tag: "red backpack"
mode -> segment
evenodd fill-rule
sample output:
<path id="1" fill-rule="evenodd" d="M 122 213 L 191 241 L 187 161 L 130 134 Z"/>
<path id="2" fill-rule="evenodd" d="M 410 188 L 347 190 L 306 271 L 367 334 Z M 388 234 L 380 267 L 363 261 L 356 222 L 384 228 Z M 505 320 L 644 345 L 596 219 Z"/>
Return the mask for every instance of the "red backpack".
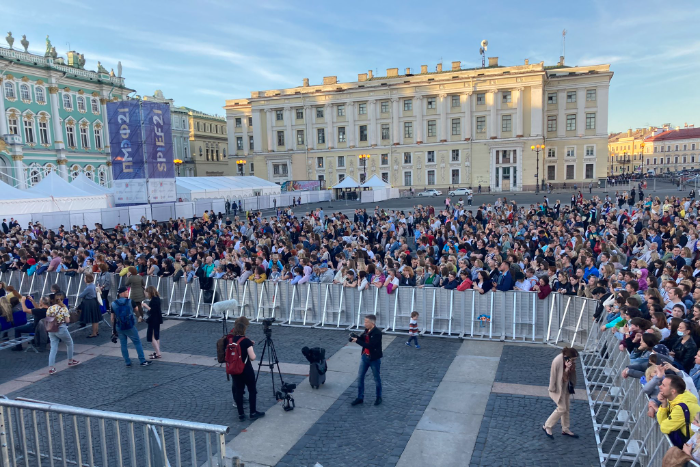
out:
<path id="1" fill-rule="evenodd" d="M 226 348 L 225 360 L 226 364 L 226 373 L 229 375 L 239 375 L 243 373 L 247 360 L 244 361 L 242 357 L 242 351 L 239 342 L 246 337 L 235 336 L 239 338 L 234 342 L 234 336 L 228 335 L 228 344 Z"/>

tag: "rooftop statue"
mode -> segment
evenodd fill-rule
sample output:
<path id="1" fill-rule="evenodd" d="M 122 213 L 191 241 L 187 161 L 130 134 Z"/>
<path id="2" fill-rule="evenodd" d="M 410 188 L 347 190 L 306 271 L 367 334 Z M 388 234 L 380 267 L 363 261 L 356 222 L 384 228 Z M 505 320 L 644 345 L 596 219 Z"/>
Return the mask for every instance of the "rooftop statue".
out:
<path id="1" fill-rule="evenodd" d="M 54 45 L 51 49 L 51 55 L 50 53 L 51 58 L 56 59 L 58 55 L 57 56 L 57 52 L 55 47 Z"/>
<path id="2" fill-rule="evenodd" d="M 98 73 L 108 74 L 109 72 L 102 66 L 100 61 L 98 61 Z"/>
<path id="3" fill-rule="evenodd" d="M 79 54 L 79 58 L 78 62 L 79 66 L 80 69 L 84 69 L 85 63 L 86 63 L 85 59 L 84 54 Z"/>
<path id="4" fill-rule="evenodd" d="M 52 47 L 50 39 L 49 41 L 49 37 L 47 34 L 46 39 L 46 46 L 45 57 L 49 57 L 51 53 L 51 49 Z"/>
<path id="5" fill-rule="evenodd" d="M 26 38 L 26 35 L 24 35 L 23 34 L 22 39 L 20 42 L 22 45 L 24 49 L 25 54 L 26 53 L 28 52 L 29 42 Z"/>
<path id="6" fill-rule="evenodd" d="M 117 72 L 117 76 L 120 77 L 122 76 L 122 65 L 120 60 L 118 63 Z"/>
<path id="7" fill-rule="evenodd" d="M 7 35 L 6 40 L 9 45 L 10 49 L 13 49 L 14 38 L 13 38 L 11 30 L 9 33 L 8 31 L 8 37 Z"/>

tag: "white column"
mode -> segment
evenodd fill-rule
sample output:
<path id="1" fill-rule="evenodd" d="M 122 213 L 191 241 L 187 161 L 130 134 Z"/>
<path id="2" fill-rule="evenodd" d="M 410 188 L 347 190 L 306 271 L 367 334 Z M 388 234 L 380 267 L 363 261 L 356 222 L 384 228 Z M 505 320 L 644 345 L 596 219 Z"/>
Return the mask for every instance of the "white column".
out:
<path id="1" fill-rule="evenodd" d="M 305 105 L 304 110 L 305 134 L 305 146 L 310 149 L 313 148 L 315 149 L 315 145 L 312 133 L 313 132 L 312 115 L 312 109 L 310 105 Z"/>
<path id="2" fill-rule="evenodd" d="M 253 127 L 253 153 L 260 153 L 262 150 L 262 128 L 261 111 L 258 109 L 252 109 Z"/>
<path id="3" fill-rule="evenodd" d="M 347 135 L 348 147 L 352 148 L 356 146 L 355 137 L 355 102 L 348 102 L 346 106 L 347 108 L 348 128 Z"/>
<path id="4" fill-rule="evenodd" d="M 523 137 L 523 94 L 524 88 L 521 87 L 516 89 L 517 106 L 516 121 L 516 137 Z"/>
<path id="5" fill-rule="evenodd" d="M 439 138 L 440 142 L 447 142 L 447 103 L 446 101 L 447 95 L 443 93 L 438 96 L 438 106 L 440 115 L 439 134 Z"/>
<path id="6" fill-rule="evenodd" d="M 418 95 L 415 97 L 416 105 L 415 107 L 416 111 L 415 136 L 415 141 L 420 145 L 423 141 L 423 107 L 424 103 L 423 96 Z"/>
<path id="7" fill-rule="evenodd" d="M 326 138 L 327 148 L 331 150 L 334 146 L 335 141 L 334 137 L 333 124 L 333 112 L 332 114 L 333 109 L 332 105 L 329 103 L 324 106 L 324 116 L 327 126 L 326 134 Z"/>
<path id="8" fill-rule="evenodd" d="M 13 159 L 14 171 L 16 179 L 18 189 L 27 189 L 26 178 L 26 174 L 24 169 L 23 158 L 22 154 L 13 154 L 12 159 Z M 17 150 L 21 151 L 21 145 Z"/>
<path id="9" fill-rule="evenodd" d="M 586 89 L 581 88 L 577 90 L 577 106 L 576 129 L 576 135 L 585 135 L 585 105 Z"/>
<path id="10" fill-rule="evenodd" d="M 531 93 L 530 102 L 531 114 L 530 123 L 531 127 L 530 136 L 543 136 L 543 88 L 540 86 L 530 87 L 530 95 Z"/>
<path id="11" fill-rule="evenodd" d="M 4 100 L 4 88 L 3 79 L 4 78 L 0 77 L 0 138 L 8 132 L 7 125 L 7 121 L 6 110 Z"/>
<path id="12" fill-rule="evenodd" d="M 290 151 L 294 150 L 296 146 L 296 136 L 293 132 L 292 127 L 292 109 L 288 106 L 284 108 L 284 118 L 286 130 L 285 145 L 287 150 Z"/>
<path id="13" fill-rule="evenodd" d="M 392 105 L 392 136 L 393 134 L 392 143 L 396 145 L 400 144 L 399 116 L 399 100 L 396 96 L 391 99 Z"/>
<path id="14" fill-rule="evenodd" d="M 51 118 L 53 125 L 53 130 L 54 136 L 53 140 L 55 149 L 58 150 L 65 149 L 65 145 L 63 141 L 63 133 L 61 124 L 58 103 L 58 88 L 54 86 L 50 86 L 49 91 L 51 110 Z M 105 131 L 107 131 L 108 123 L 106 107 L 107 99 L 101 99 L 102 105 L 102 111 Z M 109 146 L 109 133 L 106 134 L 107 142 L 107 146 Z"/>
<path id="15" fill-rule="evenodd" d="M 597 107 L 596 126 L 596 135 L 603 136 L 607 136 L 608 128 L 608 103 L 609 85 L 605 85 L 603 86 L 598 86 L 596 92 Z"/>
<path id="16" fill-rule="evenodd" d="M 244 156 L 248 156 L 250 152 L 248 130 L 249 132 L 248 118 L 247 114 L 242 116 L 243 124 L 242 126 L 243 130 L 243 140 Z M 233 123 L 229 134 L 234 134 L 235 132 L 234 127 L 235 129 L 235 123 Z M 229 145 L 229 153 L 230 151 L 231 145 Z"/>
<path id="17" fill-rule="evenodd" d="M 490 113 L 489 114 L 489 123 L 487 126 L 487 138 L 492 139 L 496 139 L 499 132 L 497 125 L 497 116 L 496 101 L 498 93 L 494 90 L 491 90 L 486 93 L 487 107 Z"/>
<path id="18" fill-rule="evenodd" d="M 370 100 L 369 103 L 370 120 L 369 133 L 369 137 L 370 145 L 374 148 L 377 144 L 377 119 L 376 114 L 377 110 L 376 105 L 376 100 Z"/>
<path id="19" fill-rule="evenodd" d="M 268 148 L 268 152 L 274 152 L 274 147 L 273 143 L 274 141 L 274 136 L 272 113 L 272 109 L 265 109 L 267 122 L 266 128 L 267 132 Z"/>
<path id="20" fill-rule="evenodd" d="M 566 113 L 566 93 L 563 89 L 557 92 L 558 113 L 557 122 L 557 137 L 565 137 Z"/>
<path id="21" fill-rule="evenodd" d="M 472 98 L 471 100 L 472 92 L 468 92 L 463 95 L 464 107 L 464 124 L 463 126 L 464 130 L 463 134 L 465 140 L 470 140 L 472 137 L 472 114 L 471 116 Z"/>

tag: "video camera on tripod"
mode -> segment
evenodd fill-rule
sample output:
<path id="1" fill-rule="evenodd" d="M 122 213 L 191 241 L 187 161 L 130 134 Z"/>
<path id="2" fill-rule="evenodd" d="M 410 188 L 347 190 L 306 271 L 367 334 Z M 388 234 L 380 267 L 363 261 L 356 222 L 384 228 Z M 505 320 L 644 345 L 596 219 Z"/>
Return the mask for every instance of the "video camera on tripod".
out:
<path id="1" fill-rule="evenodd" d="M 296 388 L 296 384 L 284 382 L 280 368 L 275 347 L 272 338 L 272 324 L 276 321 L 275 318 L 264 318 L 262 321 L 265 338 L 264 346 L 260 358 L 258 370 L 256 376 L 256 384 L 266 355 L 267 353 L 267 363 L 264 364 L 270 369 L 272 381 L 273 396 L 279 401 L 283 401 L 283 410 L 290 411 L 294 409 L 295 405 L 294 399 L 291 395 Z M 276 368 L 280 383 L 280 390 L 275 389 L 275 366 Z"/>

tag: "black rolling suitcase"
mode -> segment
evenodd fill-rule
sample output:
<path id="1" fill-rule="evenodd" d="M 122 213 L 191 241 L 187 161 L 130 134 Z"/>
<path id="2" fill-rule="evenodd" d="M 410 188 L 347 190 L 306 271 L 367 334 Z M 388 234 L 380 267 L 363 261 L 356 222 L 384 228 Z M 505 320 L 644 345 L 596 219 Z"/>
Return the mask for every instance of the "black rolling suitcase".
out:
<path id="1" fill-rule="evenodd" d="M 303 347 L 302 352 L 310 363 L 309 377 L 309 381 L 312 388 L 318 389 L 321 385 L 325 383 L 326 378 L 327 366 L 325 356 L 325 349 L 321 348 L 314 348 L 310 349 L 307 347 Z"/>

